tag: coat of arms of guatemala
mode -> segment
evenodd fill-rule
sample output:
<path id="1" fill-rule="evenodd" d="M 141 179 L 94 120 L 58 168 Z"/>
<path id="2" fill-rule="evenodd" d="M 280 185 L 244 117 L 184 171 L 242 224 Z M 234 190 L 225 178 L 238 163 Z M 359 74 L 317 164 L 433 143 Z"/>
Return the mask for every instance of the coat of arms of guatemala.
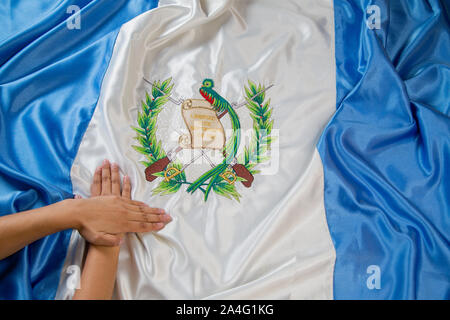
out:
<path id="1" fill-rule="evenodd" d="M 271 143 L 276 137 L 271 135 L 273 126 L 272 111 L 270 104 L 270 99 L 266 99 L 266 92 L 274 85 L 266 86 L 248 80 L 248 85 L 244 86 L 244 101 L 240 103 L 230 103 L 215 90 L 213 79 L 204 79 L 199 89 L 201 98 L 179 99 L 172 98 L 172 90 L 174 86 L 171 78 L 161 81 L 151 81 L 144 79 L 151 87 L 151 94 L 147 93 L 137 117 L 137 126 L 132 127 L 137 134 L 136 139 L 139 145 L 132 145 L 134 149 L 146 158 L 141 162 L 145 167 L 145 176 L 147 181 L 153 183 L 160 183 L 152 190 L 152 194 L 167 195 L 175 193 L 184 188 L 187 193 L 202 192 L 206 202 L 212 190 L 218 195 L 239 201 L 240 197 L 238 182 L 241 183 L 241 187 L 250 188 L 255 180 L 254 176 L 259 173 L 257 165 L 270 159 L 269 152 Z M 189 134 L 179 134 L 178 146 L 166 152 L 163 147 L 162 141 L 157 138 L 157 123 L 158 115 L 169 102 L 180 106 L 181 114 Z M 253 126 L 248 144 L 240 148 L 242 142 L 241 123 L 236 110 L 245 106 L 253 122 Z M 209 163 L 209 169 L 192 181 L 187 180 L 186 170 L 201 156 Z M 177 154 L 184 149 L 198 149 L 200 153 L 185 163 L 177 159 Z M 232 134 L 227 140 L 221 119 L 225 116 L 229 116 L 231 123 Z M 223 161 L 214 163 L 204 151 L 209 149 L 219 151 Z"/>

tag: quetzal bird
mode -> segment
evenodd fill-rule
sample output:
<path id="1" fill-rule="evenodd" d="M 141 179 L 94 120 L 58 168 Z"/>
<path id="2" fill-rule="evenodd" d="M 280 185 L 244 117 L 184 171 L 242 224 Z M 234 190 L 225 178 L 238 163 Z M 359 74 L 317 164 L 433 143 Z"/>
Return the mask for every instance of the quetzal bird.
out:
<path id="1" fill-rule="evenodd" d="M 202 85 L 198 92 L 212 105 L 214 110 L 220 113 L 226 110 L 230 116 L 233 132 L 233 138 L 227 146 L 225 152 L 226 156 L 222 163 L 206 172 L 195 181 L 188 187 L 187 191 L 192 193 L 196 190 L 209 179 L 210 179 L 209 183 L 205 191 L 204 198 L 206 201 L 211 190 L 215 182 L 219 179 L 219 175 L 224 172 L 235 157 L 239 147 L 241 138 L 240 122 L 237 114 L 229 102 L 218 94 L 213 88 L 215 83 L 210 79 L 205 79 L 202 83 Z"/>

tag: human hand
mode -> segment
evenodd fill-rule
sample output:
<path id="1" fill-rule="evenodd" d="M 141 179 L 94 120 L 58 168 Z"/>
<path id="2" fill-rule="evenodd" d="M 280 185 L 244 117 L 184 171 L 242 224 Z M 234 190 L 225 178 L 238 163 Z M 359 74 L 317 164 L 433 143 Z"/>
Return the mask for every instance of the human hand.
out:
<path id="1" fill-rule="evenodd" d="M 102 166 L 96 169 L 93 182 L 91 186 L 91 194 L 92 198 L 74 200 L 79 202 L 78 208 L 79 214 L 79 223 L 77 228 L 81 235 L 89 242 L 98 245 L 113 246 L 119 244 L 124 233 L 129 232 L 141 232 L 158 231 L 165 227 L 172 219 L 164 210 L 156 208 L 151 208 L 142 202 L 131 200 L 131 184 L 128 176 L 124 176 L 122 190 L 120 180 L 119 167 L 115 164 L 110 164 L 106 159 Z"/>

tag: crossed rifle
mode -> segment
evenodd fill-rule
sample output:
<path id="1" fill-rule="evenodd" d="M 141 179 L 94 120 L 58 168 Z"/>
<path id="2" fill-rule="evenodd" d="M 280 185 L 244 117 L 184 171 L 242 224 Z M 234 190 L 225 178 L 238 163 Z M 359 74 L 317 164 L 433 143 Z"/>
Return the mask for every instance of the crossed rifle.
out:
<path id="1" fill-rule="evenodd" d="M 237 163 L 237 159 L 235 157 L 229 165 L 236 174 L 229 170 L 222 173 L 221 176 L 224 180 L 233 185 L 237 179 L 236 176 L 243 178 L 242 184 L 247 188 L 251 187 L 254 177 L 244 165 Z M 146 180 L 151 182 L 158 177 L 152 174 L 163 171 L 171 162 L 175 161 L 177 154 L 184 148 L 178 146 L 167 152 L 166 157 L 156 161 L 150 166 L 146 168 L 145 172 L 146 176 Z M 201 157 L 204 157 L 213 169 L 215 167 L 214 163 L 204 151 L 202 148 L 200 153 L 194 157 L 180 169 L 172 167 L 164 172 L 165 180 L 168 181 L 182 172 Z M 169 99 L 168 100 L 177 105 L 181 105 L 185 99 L 182 98 L 176 99 L 162 91 L 156 84 L 144 78 L 142 79 Z M 274 85 L 272 84 L 257 93 L 248 100 L 253 100 L 259 95 L 270 89 Z M 234 109 L 238 109 L 246 105 L 246 101 L 239 103 L 234 102 L 230 104 Z M 227 112 L 226 110 L 217 115 L 219 121 Z M 172 129 L 182 136 L 182 134 L 175 128 Z"/>

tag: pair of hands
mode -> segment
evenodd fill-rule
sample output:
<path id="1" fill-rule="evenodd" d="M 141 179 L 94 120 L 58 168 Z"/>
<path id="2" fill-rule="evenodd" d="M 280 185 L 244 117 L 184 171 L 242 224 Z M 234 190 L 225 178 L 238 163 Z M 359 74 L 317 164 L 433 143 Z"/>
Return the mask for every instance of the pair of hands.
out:
<path id="1" fill-rule="evenodd" d="M 96 169 L 91 187 L 91 198 L 87 199 L 83 199 L 77 197 L 73 200 L 79 212 L 77 222 L 75 227 L 86 240 L 92 244 L 104 246 L 116 246 L 120 244 L 124 233 L 129 232 L 143 232 L 158 231 L 164 228 L 173 219 L 162 209 L 152 208 L 142 202 L 131 200 L 131 183 L 129 177 L 124 176 L 122 186 L 120 176 L 118 164 L 111 164 L 106 159 L 102 165 Z"/>

